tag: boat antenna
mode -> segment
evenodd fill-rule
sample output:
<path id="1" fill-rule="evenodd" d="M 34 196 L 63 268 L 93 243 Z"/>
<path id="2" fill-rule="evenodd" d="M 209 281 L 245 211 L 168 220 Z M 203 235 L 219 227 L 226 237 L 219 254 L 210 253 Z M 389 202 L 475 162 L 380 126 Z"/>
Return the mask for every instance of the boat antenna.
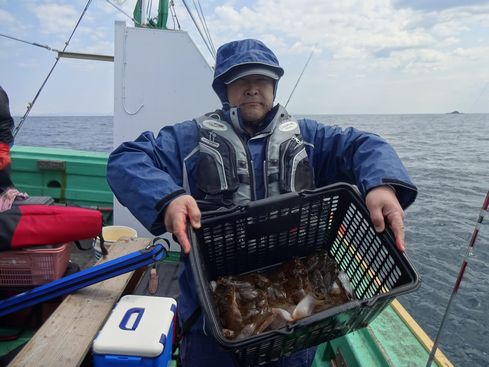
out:
<path id="1" fill-rule="evenodd" d="M 467 249 L 466 253 L 450 298 L 446 307 L 445 312 L 440 325 L 432 348 L 427 362 L 426 367 L 430 367 L 437 349 L 438 343 L 439 338 L 442 330 L 451 305 L 452 301 L 457 293 L 459 288 L 461 284 L 462 279 L 467 266 L 469 257 L 473 255 L 473 251 L 480 227 L 483 221 L 484 217 L 488 210 L 489 204 L 489 191 L 488 191 L 481 209 L 478 219 Z"/>
<path id="2" fill-rule="evenodd" d="M 45 85 L 55 68 L 60 58 L 59 53 L 55 61 L 48 74 L 44 80 L 41 86 L 32 101 L 28 103 L 26 112 L 14 130 L 13 134 L 14 138 L 15 138 L 19 131 L 29 114 L 33 106 Z M 88 0 L 83 11 L 78 20 L 68 39 L 65 43 L 65 45 L 62 51 L 63 52 L 66 50 L 73 36 L 88 8 L 92 0 Z"/>
<path id="3" fill-rule="evenodd" d="M 286 108 L 292 96 L 302 77 L 313 55 L 316 47 L 316 45 L 315 45 L 312 50 L 304 66 L 302 71 L 297 80 L 289 96 L 285 105 Z"/>

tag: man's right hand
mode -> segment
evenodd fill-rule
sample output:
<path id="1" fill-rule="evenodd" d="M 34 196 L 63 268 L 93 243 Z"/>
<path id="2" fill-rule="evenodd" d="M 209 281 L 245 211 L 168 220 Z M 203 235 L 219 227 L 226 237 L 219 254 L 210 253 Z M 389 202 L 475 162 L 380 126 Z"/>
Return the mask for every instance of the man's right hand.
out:
<path id="1" fill-rule="evenodd" d="M 195 200 L 191 195 L 182 195 L 172 200 L 166 209 L 164 216 L 164 223 L 167 231 L 173 234 L 177 239 L 185 254 L 190 253 L 191 245 L 186 232 L 186 223 L 188 218 L 193 228 L 198 229 L 201 225 L 200 221 L 201 217 L 201 213 Z"/>

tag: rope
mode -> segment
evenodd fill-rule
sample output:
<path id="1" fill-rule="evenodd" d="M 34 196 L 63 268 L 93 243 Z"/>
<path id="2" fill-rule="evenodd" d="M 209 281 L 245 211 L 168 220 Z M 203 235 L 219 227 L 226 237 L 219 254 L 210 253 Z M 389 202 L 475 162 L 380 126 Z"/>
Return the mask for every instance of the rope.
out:
<path id="1" fill-rule="evenodd" d="M 182 0 L 183 3 L 192 20 L 200 35 L 209 52 L 214 59 L 215 59 L 215 55 L 212 51 L 210 46 L 206 38 L 203 34 L 202 31 L 196 21 L 185 0 Z"/>
<path id="2" fill-rule="evenodd" d="M 147 2 L 146 15 L 146 19 L 151 19 L 151 14 L 152 4 L 152 0 L 149 0 L 148 4 Z"/>
<path id="3" fill-rule="evenodd" d="M 14 139 L 16 136 L 30 112 L 33 106 L 45 85 L 55 68 L 60 58 L 58 55 L 53 65 L 38 91 L 32 101 L 28 103 L 27 109 L 24 115 L 19 123 L 16 127 L 13 133 Z M 73 36 L 89 6 L 92 0 L 88 0 L 86 5 L 72 32 L 66 42 L 62 52 L 64 52 L 68 46 Z"/>
<path id="4" fill-rule="evenodd" d="M 109 0 L 104 0 L 116 9 L 125 15 L 130 19 L 137 25 L 140 25 L 140 22 L 136 20 L 131 16 L 128 14 L 123 10 L 114 4 Z"/>
<path id="5" fill-rule="evenodd" d="M 44 48 L 50 51 L 58 52 L 58 50 L 56 50 L 46 45 L 42 45 L 34 42 L 31 42 L 17 38 L 15 37 L 0 33 L 0 36 L 11 39 L 17 41 L 25 43 L 31 45 L 39 47 Z"/>
<path id="6" fill-rule="evenodd" d="M 212 39 L 210 35 L 202 8 L 200 2 L 200 0 L 197 0 L 198 8 L 195 2 L 195 0 L 192 0 L 195 8 L 200 20 L 202 25 L 208 41 L 215 56 L 216 52 Z"/>
<path id="7" fill-rule="evenodd" d="M 175 29 L 175 20 L 177 25 L 178 26 L 178 30 L 181 30 L 181 27 L 177 17 L 176 12 L 174 6 L 174 1 L 172 0 L 170 2 L 170 12 L 172 17 L 173 25 L 173 29 Z"/>

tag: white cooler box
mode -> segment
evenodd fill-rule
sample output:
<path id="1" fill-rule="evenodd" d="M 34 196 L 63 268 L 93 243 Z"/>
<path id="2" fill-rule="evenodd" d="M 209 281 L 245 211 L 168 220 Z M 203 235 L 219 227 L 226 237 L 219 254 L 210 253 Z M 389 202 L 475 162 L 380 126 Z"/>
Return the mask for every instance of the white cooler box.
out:
<path id="1" fill-rule="evenodd" d="M 122 297 L 113 310 L 109 318 L 93 342 L 93 348 L 94 366 L 99 367 L 132 366 L 130 367 L 166 367 L 171 358 L 172 351 L 173 322 L 176 309 L 176 301 L 172 298 L 129 295 Z"/>

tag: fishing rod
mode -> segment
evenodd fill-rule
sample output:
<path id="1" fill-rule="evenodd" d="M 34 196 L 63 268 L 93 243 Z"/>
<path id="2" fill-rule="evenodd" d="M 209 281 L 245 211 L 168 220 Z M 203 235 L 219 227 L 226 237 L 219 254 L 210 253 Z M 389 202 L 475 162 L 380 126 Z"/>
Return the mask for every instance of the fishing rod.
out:
<path id="1" fill-rule="evenodd" d="M 426 367 L 430 367 L 438 346 L 438 341 L 451 305 L 452 301 L 457 293 L 459 288 L 461 284 L 462 279 L 467 266 L 469 257 L 473 255 L 473 251 L 478 234 L 485 215 L 487 213 L 489 205 L 489 191 L 488 191 L 481 209 L 476 225 L 471 238 L 461 267 L 451 295 L 447 305 L 431 351 L 427 362 Z"/>
<path id="2" fill-rule="evenodd" d="M 483 87 L 482 87 L 480 92 L 477 98 L 475 98 L 472 104 L 469 109 L 469 112 L 473 112 L 473 108 L 477 105 L 476 104 L 479 100 L 485 93 L 486 91 L 489 86 L 489 81 L 487 81 Z"/>
<path id="3" fill-rule="evenodd" d="M 315 50 L 315 46 L 314 46 L 305 64 L 301 73 L 298 78 L 284 107 L 288 107 L 287 106 L 293 94 L 303 75 L 313 55 Z"/>

